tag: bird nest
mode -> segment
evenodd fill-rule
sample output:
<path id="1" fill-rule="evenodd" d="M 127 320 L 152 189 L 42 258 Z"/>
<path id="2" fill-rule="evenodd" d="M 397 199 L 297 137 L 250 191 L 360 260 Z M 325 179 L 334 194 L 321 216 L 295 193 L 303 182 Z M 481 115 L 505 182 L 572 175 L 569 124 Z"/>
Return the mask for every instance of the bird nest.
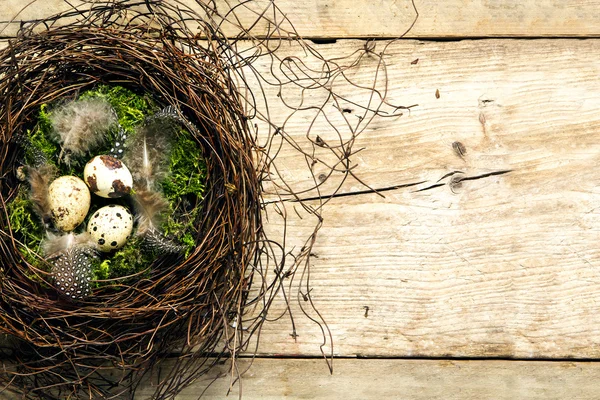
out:
<path id="1" fill-rule="evenodd" d="M 303 275 L 294 283 L 303 312 L 320 325 L 324 336 L 323 352 L 331 345 L 327 327 L 311 301 L 310 256 L 322 219 L 323 204 L 336 197 L 345 179 L 354 175 L 352 161 L 354 141 L 375 116 L 399 117 L 404 108 L 387 104 L 383 56 L 370 44 L 352 54 L 345 65 L 340 57 L 331 62 L 300 40 L 271 1 L 263 10 L 251 10 L 256 19 L 245 26 L 235 13 L 248 10 L 244 1 L 226 10 L 197 1 L 194 12 L 177 1 L 143 0 L 89 1 L 49 18 L 22 23 L 17 35 L 0 54 L 0 150 L 0 200 L 4 211 L 0 213 L 0 330 L 7 335 L 7 355 L 11 361 L 0 374 L 5 385 L 29 398 L 119 398 L 133 395 L 143 377 L 171 356 L 172 363 L 156 384 L 153 399 L 171 398 L 213 366 L 222 356 L 231 358 L 248 347 L 250 335 L 259 331 L 275 296 L 286 298 L 282 313 L 292 312 L 288 301 L 294 275 L 300 269 Z M 205 163 L 204 193 L 176 205 L 173 214 L 181 215 L 195 209 L 187 236 L 193 243 L 187 252 L 168 251 L 153 257 L 140 271 L 121 278 L 109 279 L 92 288 L 89 296 L 75 299 L 64 296 L 48 255 L 38 248 L 30 248 L 11 221 L 10 206 L 28 185 L 19 177 L 31 138 L 47 105 L 58 104 L 100 87 L 120 87 L 150 99 L 158 108 L 171 110 L 172 116 L 191 136 Z M 313 218 L 314 226 L 296 249 L 286 248 L 287 227 L 280 238 L 267 237 L 261 219 L 269 210 L 284 223 L 289 214 L 285 203 L 297 204 L 304 214 Z M 299 188 L 286 183 L 280 174 L 275 158 L 283 148 L 299 153 L 307 165 L 308 184 Z M 344 131 L 327 119 L 330 138 L 312 131 L 323 111 L 333 106 L 348 128 Z M 353 83 L 350 77 L 365 58 L 372 58 L 375 73 L 372 86 Z M 283 43 L 292 40 L 321 65 L 310 66 L 294 56 L 278 56 Z M 311 113 L 301 142 L 287 133 L 287 121 L 304 111 Z M 270 113 L 264 87 L 275 86 L 288 115 L 276 117 Z M 341 81 L 355 91 L 370 92 L 366 105 L 335 93 L 333 89 Z M 293 106 L 286 98 L 285 88 L 297 88 L 303 101 Z M 256 62 L 271 66 L 269 77 L 252 66 Z M 221 30 L 227 27 L 239 30 L 232 40 Z M 267 32 L 267 40 L 251 31 L 257 26 Z M 264 201 L 265 186 L 270 188 L 272 201 Z M 310 104 L 312 92 L 324 94 Z M 258 144 L 259 125 L 265 129 Z M 315 164 L 322 166 L 317 178 Z M 357 115 L 349 115 L 348 104 Z"/>
<path id="2" fill-rule="evenodd" d="M 141 18 L 126 25 L 109 24 L 93 19 L 35 32 L 39 25 L 27 27 L 0 55 L 0 91 L 4 100 L 0 108 L 2 169 L 1 193 L 3 209 L 14 199 L 22 183 L 16 177 L 27 146 L 25 133 L 34 129 L 41 106 L 66 99 L 99 85 L 120 86 L 151 97 L 159 106 L 174 106 L 205 157 L 206 169 L 206 189 L 193 223 L 194 250 L 187 256 L 167 254 L 157 257 L 147 268 L 148 273 L 138 279 L 134 277 L 95 289 L 90 297 L 75 302 L 61 295 L 53 276 L 25 255 L 33 251 L 36 258 L 44 259 L 32 249 L 25 250 L 6 212 L 0 216 L 2 269 L 1 276 L 1 309 L 2 331 L 18 339 L 17 364 L 4 377 L 31 396 L 62 398 L 70 392 L 96 398 L 115 393 L 114 387 L 127 381 L 127 391 L 141 374 L 163 354 L 176 351 L 186 353 L 194 346 L 198 357 L 222 353 L 217 347 L 219 340 L 233 340 L 226 328 L 241 316 L 257 256 L 261 228 L 259 178 L 253 159 L 256 146 L 248 128 L 243 107 L 225 61 L 216 50 L 191 42 L 191 33 L 166 31 L 172 20 L 158 21 L 156 10 L 151 14 L 137 14 Z M 100 373 L 111 367 L 122 371 L 121 377 L 110 381 Z M 119 11 L 113 8 L 96 14 L 97 18 Z M 193 356 L 184 365 L 199 365 Z"/>

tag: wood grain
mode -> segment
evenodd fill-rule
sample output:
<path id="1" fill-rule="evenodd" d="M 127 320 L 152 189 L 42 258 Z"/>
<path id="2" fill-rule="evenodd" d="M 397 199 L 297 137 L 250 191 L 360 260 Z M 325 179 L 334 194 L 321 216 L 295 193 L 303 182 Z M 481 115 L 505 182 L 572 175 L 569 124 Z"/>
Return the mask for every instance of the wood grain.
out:
<path id="1" fill-rule="evenodd" d="M 498 40 L 439 42 L 405 40 L 389 45 L 388 52 L 389 100 L 400 105 L 419 104 L 400 118 L 375 120 L 356 140 L 355 148 L 366 148 L 352 159 L 358 176 L 371 187 L 380 189 L 419 182 L 416 186 L 382 192 L 334 198 L 323 210 L 324 223 L 311 259 L 311 295 L 331 330 L 334 354 L 345 356 L 439 357 L 600 358 L 600 253 L 598 249 L 600 214 L 600 180 L 596 169 L 600 155 L 600 60 L 600 43 L 593 40 Z M 600 364 L 591 362 L 335 359 L 332 377 L 323 360 L 258 358 L 243 380 L 244 399 L 337 398 L 479 399 L 483 398 L 596 399 Z M 600 5 L 599 1 L 558 1 L 416 0 L 420 16 L 408 38 L 537 37 L 599 37 Z M 285 1 L 276 3 L 302 36 L 318 39 L 400 36 L 414 19 L 410 1 Z M 264 324 L 258 355 L 319 356 L 323 332 L 301 313 L 297 282 L 292 284 L 291 304 L 298 337 L 293 338 L 289 316 Z M 313 177 L 326 173 L 331 157 L 324 149 L 315 154 L 320 161 L 311 172 L 302 157 L 285 144 L 276 163 L 288 183 L 298 191 L 314 186 Z M 288 246 L 300 248 L 317 221 L 295 203 L 288 200 Z M 19 21 L 53 13 L 62 1 L 46 0 L 26 9 L 10 24 L 0 22 L 1 37 L 14 36 Z M 365 45 L 363 41 L 338 40 L 336 44 L 315 46 L 326 57 L 346 56 Z M 300 114 L 286 124 L 286 132 L 305 149 L 312 148 L 304 136 L 311 116 Z M 354 82 L 371 86 L 376 60 L 366 60 L 350 75 Z M 226 367 L 214 371 L 176 398 L 182 400 L 196 398 L 216 376 L 226 373 Z M 265 88 L 273 115 L 282 123 L 289 111 L 277 102 L 278 88 Z M 230 384 L 226 376 L 212 384 L 203 398 L 222 399 Z M 6 0 L 0 20 L 9 21 L 26 4 L 18 0 Z M 273 238 L 282 237 L 283 226 L 270 205 L 267 228 Z M 336 125 L 360 115 L 359 108 L 347 113 L 329 108 L 328 115 Z M 343 178 L 335 173 L 322 181 L 321 193 L 332 193 Z M 335 89 L 350 99 L 365 102 L 364 93 L 343 84 Z M 360 183 L 351 179 L 343 183 L 340 192 L 347 194 L 366 190 Z M 321 121 L 311 132 L 328 140 L 337 136 Z M 152 380 L 137 393 L 140 400 L 152 394 Z M 284 301 L 279 298 L 270 317 L 285 313 Z M 253 21 L 253 10 L 239 10 L 243 22 Z M 303 52 L 294 46 L 280 53 L 301 56 Z M 443 175 L 457 171 L 463 180 L 458 183 Z M 291 90 L 282 93 L 289 100 L 298 99 L 298 93 Z M 258 24 L 253 33 L 263 35 L 267 26 Z M 455 141 L 465 145 L 459 155 L 453 147 Z M 267 71 L 268 63 L 257 62 L 258 71 Z M 492 172 L 511 170 L 507 174 L 483 176 Z M 230 396 L 236 398 L 240 387 L 235 386 Z M 389 42 L 377 42 L 378 50 Z"/>
<path id="2" fill-rule="evenodd" d="M 510 399 L 597 399 L 597 382 L 600 377 L 600 363 L 564 362 L 475 361 L 421 360 L 357 360 L 349 359 L 335 360 L 334 374 L 330 376 L 323 360 L 263 359 L 258 359 L 243 378 L 241 385 L 244 400 L 309 399 L 343 399 L 352 400 L 375 399 Z M 214 371 L 177 396 L 176 400 L 195 400 L 220 372 L 223 376 L 212 384 L 201 399 L 224 399 L 228 391 L 230 382 L 226 368 Z M 147 399 L 152 393 L 150 383 L 140 388 L 136 399 Z M 227 398 L 237 399 L 241 388 L 236 384 Z M 243 368 L 248 364 L 246 359 L 239 362 Z"/>
<path id="3" fill-rule="evenodd" d="M 464 177 L 473 177 L 494 171 L 513 170 L 509 177 L 510 191 L 500 196 L 545 192 L 558 197 L 557 191 L 595 188 L 596 182 L 593 167 L 599 149 L 597 131 L 600 126 L 600 98 L 596 93 L 600 86 L 596 77 L 600 70 L 600 61 L 592 55 L 600 49 L 600 42 L 593 40 L 487 40 L 483 41 L 439 42 L 406 41 L 378 42 L 374 52 L 386 50 L 388 102 L 404 106 L 417 105 L 400 117 L 375 119 L 358 138 L 353 149 L 366 148 L 352 158 L 358 176 L 375 189 L 424 181 L 417 189 L 428 187 L 450 172 L 461 171 Z M 339 110 L 332 101 L 324 102 L 323 90 L 303 91 L 297 88 L 264 86 L 274 125 L 283 126 L 299 147 L 309 152 L 318 135 L 325 142 L 336 144 L 340 136 L 347 140 L 364 127 L 365 114 L 358 105 L 367 106 L 370 90 L 361 90 L 341 79 L 332 84 L 339 97 Z M 325 174 L 336 159 L 328 149 L 316 149 L 314 158 L 319 161 L 310 172 L 306 167 L 306 161 L 292 146 L 284 143 L 280 150 L 278 166 L 281 173 L 297 192 L 315 186 L 313 175 Z M 383 88 L 383 79 L 374 80 L 379 58 L 365 57 L 358 67 L 346 71 L 354 85 Z M 364 41 L 343 41 L 335 44 L 314 46 L 325 59 L 352 55 L 366 46 Z M 315 111 L 298 112 L 288 121 L 289 110 L 278 98 L 293 106 L 303 94 L 304 107 L 323 107 L 331 124 L 315 116 Z M 334 174 L 319 185 L 323 194 L 331 193 L 341 182 L 341 174 Z M 479 184 L 471 179 L 453 193 L 447 185 L 441 190 L 453 200 L 466 196 L 460 189 Z M 298 45 L 280 48 L 279 57 L 303 54 Z M 366 189 L 356 181 L 349 181 L 341 192 L 356 192 Z M 263 73 L 271 67 L 270 60 L 264 59 L 254 65 Z M 309 68 L 320 68 L 322 64 L 318 59 L 305 57 Z M 452 146 L 456 142 L 463 143 L 465 155 L 457 155 Z M 313 127 L 308 138 L 304 138 L 310 123 Z"/>
<path id="4" fill-rule="evenodd" d="M 414 5 L 419 13 L 419 18 L 407 37 L 412 38 L 511 37 L 598 37 L 600 33 L 600 2 L 580 0 L 525 0 L 492 1 L 488 0 L 455 0 L 449 1 L 415 0 Z M 299 34 L 305 37 L 326 39 L 351 38 L 389 38 L 401 36 L 412 24 L 416 16 L 412 0 L 384 0 L 376 2 L 368 0 L 347 1 L 343 0 L 316 0 L 304 1 L 280 0 L 275 3 L 279 9 L 280 21 L 284 15 L 290 20 Z M 39 0 L 20 12 L 28 3 L 20 0 L 4 0 L 0 18 L 0 27 L 17 15 L 16 21 L 2 31 L 4 37 L 14 36 L 21 20 L 29 20 L 64 9 L 66 3 L 62 0 Z M 257 0 L 238 8 L 238 15 L 243 26 L 250 26 L 256 19 L 256 15 L 263 12 L 270 4 L 268 0 Z M 254 35 L 265 35 L 269 28 L 266 21 L 253 28 Z M 223 27 L 229 35 L 236 35 L 239 31 L 234 25 L 227 24 Z M 215 3 L 222 12 L 228 9 L 227 2 L 220 0 Z M 182 4 L 195 5 L 194 0 L 181 0 Z M 82 4 L 76 0 L 72 4 Z M 239 4 L 235 1 L 228 4 Z"/>
<path id="5" fill-rule="evenodd" d="M 333 335 L 334 354 L 372 356 L 572 358 L 598 358 L 600 354 L 597 338 L 600 333 L 600 253 L 598 246 L 600 219 L 600 179 L 596 168 L 600 158 L 600 63 L 594 55 L 600 50 L 598 41 L 545 40 L 529 41 L 490 40 L 437 43 L 404 41 L 390 46 L 390 100 L 420 105 L 401 118 L 376 120 L 356 141 L 355 148 L 366 148 L 353 159 L 357 175 L 372 187 L 381 188 L 411 182 L 425 182 L 417 186 L 385 192 L 385 199 L 373 193 L 335 198 L 323 208 L 324 225 L 318 236 L 311 274 L 312 294 Z M 289 318 L 267 324 L 262 332 L 260 354 L 320 355 L 321 332 L 293 305 L 298 337 L 294 341 Z M 304 158 L 284 145 L 277 165 L 292 187 L 300 190 L 314 183 Z M 288 246 L 299 250 L 316 221 L 293 202 L 284 202 L 288 211 Z M 319 47 L 323 54 L 348 54 L 365 44 L 351 41 Z M 286 131 L 305 147 L 308 141 L 303 136 L 311 116 L 288 124 Z M 442 186 L 426 190 L 451 171 L 462 171 L 462 186 L 449 187 L 450 179 L 441 179 Z M 275 238 L 284 227 L 271 212 L 268 227 Z M 321 185 L 323 194 L 339 185 L 340 178 L 334 174 Z M 373 74 L 366 64 L 353 77 L 364 84 Z M 341 192 L 350 193 L 365 189 L 357 182 L 346 182 Z M 451 146 L 455 140 L 463 143 L 467 152 L 459 157 Z M 339 122 L 345 114 L 333 110 L 329 117 Z M 327 172 L 321 163 L 316 164 L 314 174 Z M 333 133 L 316 128 L 314 133 L 326 137 Z M 274 101 L 272 114 L 285 113 Z M 505 175 L 484 176 L 491 172 L 509 170 Z"/>

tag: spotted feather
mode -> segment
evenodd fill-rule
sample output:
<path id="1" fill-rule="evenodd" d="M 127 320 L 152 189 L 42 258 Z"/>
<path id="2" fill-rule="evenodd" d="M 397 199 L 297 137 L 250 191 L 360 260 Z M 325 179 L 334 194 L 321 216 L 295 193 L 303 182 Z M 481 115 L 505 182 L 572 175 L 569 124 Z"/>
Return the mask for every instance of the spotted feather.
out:
<path id="1" fill-rule="evenodd" d="M 182 253 L 184 249 L 184 246 L 179 245 L 169 238 L 164 235 L 159 231 L 155 229 L 149 229 L 142 235 L 143 239 L 142 246 L 147 250 L 155 252 L 159 254 L 165 254 L 172 253 L 170 254 Z"/>
<path id="2" fill-rule="evenodd" d="M 91 257 L 87 249 L 75 247 L 62 253 L 51 261 L 52 265 L 52 275 L 55 281 L 56 288 L 64 295 L 74 300 L 79 300 L 88 297 L 91 292 L 90 282 L 92 275 L 92 268 Z"/>
<path id="3" fill-rule="evenodd" d="M 90 283 L 92 276 L 92 259 L 96 257 L 98 249 L 88 233 L 75 234 L 71 233 L 63 235 L 55 235 L 48 232 L 48 237 L 43 244 L 43 248 L 48 260 L 52 266 L 51 273 L 54 280 L 56 289 L 63 295 L 74 300 L 80 300 L 90 295 L 91 291 Z"/>

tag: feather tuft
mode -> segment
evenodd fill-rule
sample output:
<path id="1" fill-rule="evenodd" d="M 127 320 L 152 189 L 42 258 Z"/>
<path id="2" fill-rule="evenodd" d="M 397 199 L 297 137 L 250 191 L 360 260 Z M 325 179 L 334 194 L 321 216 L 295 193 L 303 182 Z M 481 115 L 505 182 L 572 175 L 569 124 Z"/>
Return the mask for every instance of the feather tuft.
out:
<path id="1" fill-rule="evenodd" d="M 50 164 L 44 164 L 36 168 L 25 166 L 24 171 L 26 178 L 30 185 L 30 199 L 34 205 L 34 209 L 45 225 L 51 224 L 52 216 L 50 210 L 50 206 L 48 194 L 49 183 L 54 180 L 58 175 L 58 169 L 54 166 Z"/>
<path id="2" fill-rule="evenodd" d="M 46 164 L 48 164 L 48 158 L 45 153 L 38 148 L 32 145 L 30 145 L 27 150 L 32 160 L 32 166 L 38 168 Z"/>
<path id="3" fill-rule="evenodd" d="M 197 131 L 196 127 L 179 113 L 177 108 L 171 105 L 169 105 L 162 109 L 152 116 L 148 118 L 148 120 L 159 119 L 166 119 L 184 126 L 191 131 Z"/>
<path id="4" fill-rule="evenodd" d="M 140 190 L 133 195 L 134 207 L 137 225 L 137 235 L 139 236 L 143 235 L 148 231 L 157 229 L 160 225 L 161 219 L 164 214 L 168 209 L 168 202 L 160 192 L 144 190 Z"/>
<path id="5" fill-rule="evenodd" d="M 179 253 L 183 251 L 184 247 L 177 244 L 171 239 L 166 237 L 159 228 L 162 217 L 168 209 L 168 202 L 161 193 L 154 191 L 140 191 L 135 193 L 133 197 L 136 216 L 137 227 L 136 236 L 141 237 L 143 248 L 162 254 L 169 253 Z"/>
<path id="6" fill-rule="evenodd" d="M 77 234 L 72 232 L 67 234 L 59 235 L 48 232 L 47 234 L 47 238 L 43 241 L 42 246 L 43 251 L 47 258 L 52 258 L 58 255 L 74 248 L 78 248 L 87 249 L 91 252 L 96 251 L 97 246 L 89 233 L 85 232 Z"/>
<path id="7" fill-rule="evenodd" d="M 137 130 L 133 138 L 127 147 L 127 153 L 124 158 L 124 161 L 132 173 L 134 180 L 134 190 L 156 190 L 159 182 L 164 179 L 168 172 L 170 155 L 171 145 L 176 133 L 177 125 L 171 118 L 165 118 L 149 117 Z"/>
<path id="8" fill-rule="evenodd" d="M 142 245 L 144 249 L 162 254 L 166 254 L 170 253 L 174 254 L 183 252 L 184 246 L 179 245 L 171 239 L 166 237 L 159 231 L 155 229 L 149 229 L 143 236 L 143 240 Z"/>
<path id="9" fill-rule="evenodd" d="M 50 118 L 57 141 L 62 147 L 59 159 L 67 164 L 71 163 L 71 156 L 79 157 L 83 156 L 91 150 L 105 143 L 107 137 L 106 133 L 118 123 L 116 115 L 113 108 L 106 100 L 98 98 L 77 100 L 66 103 L 55 110 L 51 113 Z"/>
<path id="10" fill-rule="evenodd" d="M 91 257 L 86 251 L 80 248 L 75 248 L 62 254 L 52 261 L 53 268 L 52 273 L 56 287 L 60 293 L 69 298 L 75 300 L 79 300 L 89 296 L 91 293 L 92 266 Z"/>
<path id="11" fill-rule="evenodd" d="M 120 159 L 123 157 L 124 153 L 125 145 L 127 138 L 127 133 L 123 127 L 119 123 L 117 130 L 116 137 L 108 154 L 109 155 L 115 158 Z"/>

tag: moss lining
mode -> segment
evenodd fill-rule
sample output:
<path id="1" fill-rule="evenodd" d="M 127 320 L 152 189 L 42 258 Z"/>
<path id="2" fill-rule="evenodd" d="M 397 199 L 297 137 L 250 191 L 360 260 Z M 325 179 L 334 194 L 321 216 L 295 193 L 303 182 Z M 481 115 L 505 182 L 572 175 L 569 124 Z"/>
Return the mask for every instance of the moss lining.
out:
<path id="1" fill-rule="evenodd" d="M 196 245 L 194 239 L 196 231 L 194 225 L 205 189 L 206 167 L 201 149 L 186 129 L 179 129 L 170 158 L 170 173 L 161 184 L 165 196 L 169 203 L 170 211 L 163 221 L 163 231 L 185 247 L 186 257 Z M 120 124 L 128 134 L 134 134 L 136 126 L 159 109 L 149 96 L 137 94 L 130 90 L 119 86 L 101 85 L 80 95 L 78 99 L 95 98 L 105 98 L 115 110 Z M 93 261 L 94 286 L 98 287 L 106 284 L 102 280 L 113 279 L 128 276 L 144 270 L 156 258 L 153 254 L 141 250 L 139 240 L 133 238 L 121 249 L 111 254 L 103 254 Z M 19 236 L 24 245 L 20 250 L 27 261 L 39 267 L 43 264 L 32 255 L 31 251 L 37 252 L 44 235 L 44 229 L 33 210 L 33 205 L 28 198 L 28 192 L 23 186 L 14 200 L 6 206 L 13 232 Z M 26 150 L 25 159 L 28 164 L 35 163 L 36 154 L 43 154 L 51 164 L 56 164 L 59 145 L 52 141 L 51 107 L 45 104 L 41 106 L 36 127 L 27 134 L 30 145 Z M 130 208 L 129 199 L 106 200 L 93 196 L 89 215 L 102 206 L 111 203 L 119 203 Z M 79 175 L 86 160 L 78 160 L 79 162 L 69 166 L 63 164 L 57 165 L 62 175 Z M 94 151 L 94 155 L 107 153 L 116 138 L 116 131 L 107 132 L 108 140 L 104 146 Z"/>

